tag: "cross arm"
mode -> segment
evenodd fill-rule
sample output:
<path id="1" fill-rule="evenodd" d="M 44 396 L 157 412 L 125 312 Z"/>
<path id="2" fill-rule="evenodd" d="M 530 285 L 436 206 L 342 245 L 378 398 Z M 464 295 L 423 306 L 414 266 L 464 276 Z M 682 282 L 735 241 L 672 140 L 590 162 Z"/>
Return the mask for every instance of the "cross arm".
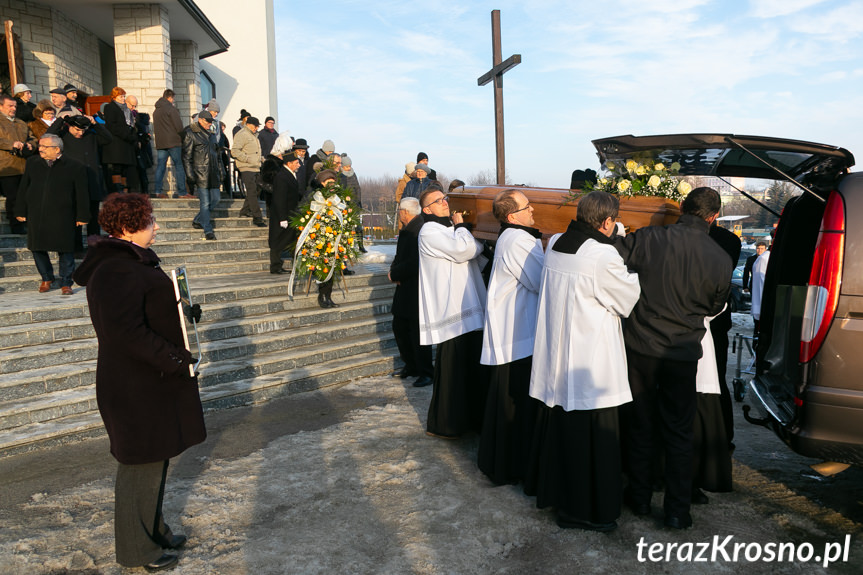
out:
<path id="1" fill-rule="evenodd" d="M 521 54 L 515 54 L 504 61 L 498 64 L 485 74 L 478 79 L 478 86 L 482 86 L 490 82 L 496 75 L 502 75 L 510 69 L 521 63 Z"/>

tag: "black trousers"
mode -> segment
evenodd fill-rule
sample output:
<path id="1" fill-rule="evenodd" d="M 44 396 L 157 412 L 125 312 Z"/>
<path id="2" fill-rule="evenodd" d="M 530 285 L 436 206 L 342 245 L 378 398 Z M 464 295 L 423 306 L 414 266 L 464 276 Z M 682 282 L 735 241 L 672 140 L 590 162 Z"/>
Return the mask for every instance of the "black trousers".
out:
<path id="1" fill-rule="evenodd" d="M 629 493 L 635 503 L 649 503 L 652 493 L 652 479 L 651 466 L 657 454 L 658 446 L 663 446 L 665 454 L 665 495 L 664 506 L 666 515 L 681 516 L 689 512 L 691 500 L 693 457 L 693 434 L 696 409 L 696 379 L 697 361 L 678 361 L 644 356 L 627 349 L 628 374 L 633 401 L 625 419 L 626 452 L 629 475 Z"/>
<path id="2" fill-rule="evenodd" d="M 0 194 L 6 197 L 6 202 L 5 207 L 7 216 L 12 230 L 22 230 L 25 224 L 16 220 L 15 209 L 18 189 L 23 175 L 13 175 L 0 177 Z"/>
<path id="3" fill-rule="evenodd" d="M 276 218 L 269 214 L 268 242 L 270 250 L 270 271 L 276 271 L 283 268 L 282 254 L 297 238 L 297 230 L 289 226 L 288 228 L 282 228 Z"/>
<path id="4" fill-rule="evenodd" d="M 733 441 L 734 435 L 733 412 L 733 406 L 731 396 L 726 379 L 727 375 L 728 350 L 729 344 L 728 330 L 732 326 L 719 325 L 714 329 L 715 320 L 711 324 L 711 334 L 714 344 L 720 387 L 720 399 L 724 426 L 729 445 Z"/>
<path id="5" fill-rule="evenodd" d="M 413 319 L 393 315 L 392 328 L 401 358 L 405 365 L 404 368 L 407 372 L 421 376 L 433 377 L 434 373 L 432 358 L 432 346 L 426 346 L 420 345 L 419 326 L 419 317 Z"/>
<path id="6" fill-rule="evenodd" d="M 244 171 L 240 171 L 240 176 L 246 191 L 246 197 L 240 212 L 240 216 L 249 216 L 257 220 L 262 219 L 262 212 L 259 203 L 259 191 L 257 183 L 258 172 Z"/>
<path id="7" fill-rule="evenodd" d="M 162 506 L 168 466 L 168 460 L 148 464 L 130 465 L 119 463 L 115 486 L 115 545 L 116 559 L 119 564 L 128 567 L 142 566 L 157 560 L 163 553 L 163 548 L 172 534 L 171 530 L 164 522 L 162 514 Z"/>
<path id="8" fill-rule="evenodd" d="M 434 372 L 434 385 L 428 413 L 427 430 L 435 435 L 457 437 L 471 430 L 481 432 L 488 386 L 487 368 L 479 363 L 481 353 L 483 332 L 479 330 L 463 334 L 438 344 Z"/>

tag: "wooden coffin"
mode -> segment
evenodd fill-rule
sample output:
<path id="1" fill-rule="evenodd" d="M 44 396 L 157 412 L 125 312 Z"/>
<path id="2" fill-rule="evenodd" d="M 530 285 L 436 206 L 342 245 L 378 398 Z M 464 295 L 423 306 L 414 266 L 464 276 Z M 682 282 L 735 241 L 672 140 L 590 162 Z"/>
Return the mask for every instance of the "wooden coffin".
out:
<path id="1" fill-rule="evenodd" d="M 541 230 L 545 239 L 556 233 L 565 231 L 571 220 L 575 219 L 577 211 L 577 201 L 564 204 L 570 190 L 563 189 L 495 186 L 466 186 L 452 191 L 449 195 L 449 210 L 463 212 L 465 221 L 473 224 L 473 235 L 479 239 L 496 240 L 500 226 L 492 211 L 493 200 L 503 190 L 514 188 L 525 194 L 534 209 L 535 227 Z M 678 204 L 666 198 L 650 197 L 621 198 L 619 219 L 626 227 L 628 232 L 646 226 L 671 224 L 675 222 L 680 214 Z"/>

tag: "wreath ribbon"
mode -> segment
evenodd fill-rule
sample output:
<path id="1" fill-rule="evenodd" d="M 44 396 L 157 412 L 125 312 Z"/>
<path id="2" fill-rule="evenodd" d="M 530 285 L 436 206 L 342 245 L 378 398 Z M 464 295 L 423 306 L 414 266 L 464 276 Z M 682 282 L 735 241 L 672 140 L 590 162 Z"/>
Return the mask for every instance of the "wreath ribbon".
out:
<path id="1" fill-rule="evenodd" d="M 340 229 L 344 225 L 342 210 L 347 209 L 347 204 L 336 194 L 331 195 L 328 199 L 321 192 L 317 191 L 313 196 L 310 206 L 312 213 L 307 223 L 304 227 L 296 243 L 294 258 L 294 265 L 292 265 L 291 275 L 288 284 L 288 292 L 290 297 L 293 297 L 293 287 L 298 261 L 298 257 L 306 239 L 313 229 L 311 223 L 317 216 L 331 209 L 339 221 Z M 337 255 L 342 235 L 341 230 L 335 240 L 333 252 Z M 329 273 L 323 283 L 331 279 L 335 270 L 335 265 L 331 265 Z"/>

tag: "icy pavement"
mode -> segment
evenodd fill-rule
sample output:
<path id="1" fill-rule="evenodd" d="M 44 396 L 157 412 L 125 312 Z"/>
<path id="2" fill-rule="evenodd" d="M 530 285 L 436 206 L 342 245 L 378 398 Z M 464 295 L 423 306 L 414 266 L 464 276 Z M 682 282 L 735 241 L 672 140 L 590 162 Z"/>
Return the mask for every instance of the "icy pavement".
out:
<path id="1" fill-rule="evenodd" d="M 182 455 L 199 459 L 195 473 L 169 475 L 164 506 L 167 522 L 190 538 L 173 573 L 243 575 L 296 574 L 371 574 L 674 573 L 683 569 L 688 573 L 827 573 L 816 564 L 640 562 L 636 546 L 643 537 L 649 542 L 703 542 L 732 534 L 738 541 L 837 541 L 857 527 L 797 496 L 744 465 L 735 464 L 735 493 L 710 495 L 711 504 L 693 509 L 695 527 L 682 533 L 659 529 L 659 497 L 654 497 L 654 517 L 638 518 L 624 510 L 617 531 L 605 534 L 559 529 L 550 510 L 536 510 L 533 500 L 513 486 L 493 487 L 475 466 L 476 436 L 452 442 L 426 436 L 423 430 L 431 388 L 416 388 L 395 378 L 367 378 L 318 393 L 347 395 L 354 404 L 339 421 L 275 437 L 262 448 L 236 457 L 216 457 L 232 428 L 214 430 L 208 442 Z M 108 476 L 50 494 L 37 493 L 4 517 L 0 547 L 0 573 L 7 575 L 130 573 L 113 562 L 113 477 Z M 299 417 L 289 398 L 279 405 L 277 418 Z M 841 562 L 829 568 L 830 573 L 857 572 Z M 860 545 L 855 541 L 851 557 L 860 557 Z"/>

